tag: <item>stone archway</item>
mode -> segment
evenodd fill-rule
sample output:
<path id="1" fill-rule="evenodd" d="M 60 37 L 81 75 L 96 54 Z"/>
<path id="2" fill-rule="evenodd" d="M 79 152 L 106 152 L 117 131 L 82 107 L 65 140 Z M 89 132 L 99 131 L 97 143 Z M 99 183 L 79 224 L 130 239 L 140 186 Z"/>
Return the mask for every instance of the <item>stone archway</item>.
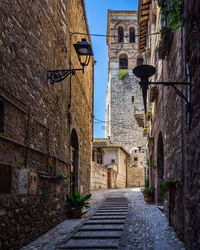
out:
<path id="1" fill-rule="evenodd" d="M 164 175 L 164 155 L 163 140 L 162 133 L 160 132 L 158 137 L 157 152 L 157 178 L 162 179 L 163 179 Z"/>
<path id="2" fill-rule="evenodd" d="M 74 194 L 75 189 L 78 189 L 78 154 L 78 137 L 75 129 L 73 129 L 71 133 L 70 143 L 71 147 L 71 165 L 70 182 L 70 193 L 73 194 Z"/>

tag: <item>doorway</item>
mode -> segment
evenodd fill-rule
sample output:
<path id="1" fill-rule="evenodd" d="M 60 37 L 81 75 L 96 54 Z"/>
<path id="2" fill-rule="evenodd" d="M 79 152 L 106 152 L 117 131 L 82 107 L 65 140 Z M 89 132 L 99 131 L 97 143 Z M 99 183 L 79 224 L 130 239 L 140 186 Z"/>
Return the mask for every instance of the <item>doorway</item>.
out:
<path id="1" fill-rule="evenodd" d="M 163 179 L 164 175 L 164 156 L 163 141 L 162 134 L 160 131 L 158 139 L 157 154 L 157 178 L 159 179 Z"/>
<path id="2" fill-rule="evenodd" d="M 107 186 L 108 188 L 112 188 L 112 169 L 108 169 L 107 182 Z"/>
<path id="3" fill-rule="evenodd" d="M 70 142 L 71 140 L 71 163 L 70 180 L 70 192 L 73 196 L 76 188 L 78 191 L 78 137 L 75 129 L 73 129 L 71 135 Z"/>

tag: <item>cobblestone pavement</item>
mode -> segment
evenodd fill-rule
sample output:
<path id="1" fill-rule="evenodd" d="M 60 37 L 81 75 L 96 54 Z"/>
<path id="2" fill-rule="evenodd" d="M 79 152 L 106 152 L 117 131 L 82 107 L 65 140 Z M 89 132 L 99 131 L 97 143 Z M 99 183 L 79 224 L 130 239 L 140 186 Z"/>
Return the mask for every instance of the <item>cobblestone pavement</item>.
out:
<path id="1" fill-rule="evenodd" d="M 21 250 L 44 250 L 52 250 L 59 249 L 58 245 L 72 234 L 73 231 L 78 228 L 98 209 L 105 197 L 107 197 L 113 194 L 117 194 L 122 193 L 130 201 L 129 208 L 129 212 L 127 216 L 126 223 L 123 232 L 123 236 L 120 242 L 119 250 L 126 250 L 148 249 L 157 250 L 180 250 L 185 249 L 183 243 L 179 241 L 172 227 L 168 226 L 168 221 L 165 215 L 154 205 L 148 205 L 144 200 L 140 189 L 132 189 L 115 189 L 92 191 L 91 207 L 87 214 L 81 219 L 68 219 L 61 223 L 51 230 L 28 245 L 22 248 Z"/>

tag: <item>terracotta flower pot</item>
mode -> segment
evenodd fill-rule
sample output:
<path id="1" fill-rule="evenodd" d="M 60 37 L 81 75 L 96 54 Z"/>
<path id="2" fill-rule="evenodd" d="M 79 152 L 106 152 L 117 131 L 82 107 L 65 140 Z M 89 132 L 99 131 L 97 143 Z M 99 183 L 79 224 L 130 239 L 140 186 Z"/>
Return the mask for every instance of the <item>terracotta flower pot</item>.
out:
<path id="1" fill-rule="evenodd" d="M 148 203 L 152 203 L 153 201 L 153 196 L 149 196 L 145 195 L 145 199 Z"/>
<path id="2" fill-rule="evenodd" d="M 81 218 L 82 214 L 80 210 L 73 208 L 71 210 L 71 217 L 74 218 Z"/>

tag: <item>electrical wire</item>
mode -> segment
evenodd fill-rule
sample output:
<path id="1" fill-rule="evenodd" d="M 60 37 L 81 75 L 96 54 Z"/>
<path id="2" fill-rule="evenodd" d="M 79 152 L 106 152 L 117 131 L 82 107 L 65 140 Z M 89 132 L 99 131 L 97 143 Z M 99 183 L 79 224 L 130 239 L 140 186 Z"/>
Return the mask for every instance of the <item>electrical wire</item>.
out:
<path id="1" fill-rule="evenodd" d="M 73 35 L 75 34 L 80 35 L 94 36 L 99 37 L 114 37 L 115 38 L 119 36 L 117 35 L 112 35 L 98 34 L 93 34 L 78 32 L 70 32 L 72 36 Z M 148 34 L 148 36 L 155 35 L 161 34 L 159 33 L 161 32 L 156 32 L 154 33 Z M 123 37 L 131 37 L 128 35 L 126 36 L 125 34 Z M 140 35 L 135 35 L 135 37 L 140 37 Z"/>

